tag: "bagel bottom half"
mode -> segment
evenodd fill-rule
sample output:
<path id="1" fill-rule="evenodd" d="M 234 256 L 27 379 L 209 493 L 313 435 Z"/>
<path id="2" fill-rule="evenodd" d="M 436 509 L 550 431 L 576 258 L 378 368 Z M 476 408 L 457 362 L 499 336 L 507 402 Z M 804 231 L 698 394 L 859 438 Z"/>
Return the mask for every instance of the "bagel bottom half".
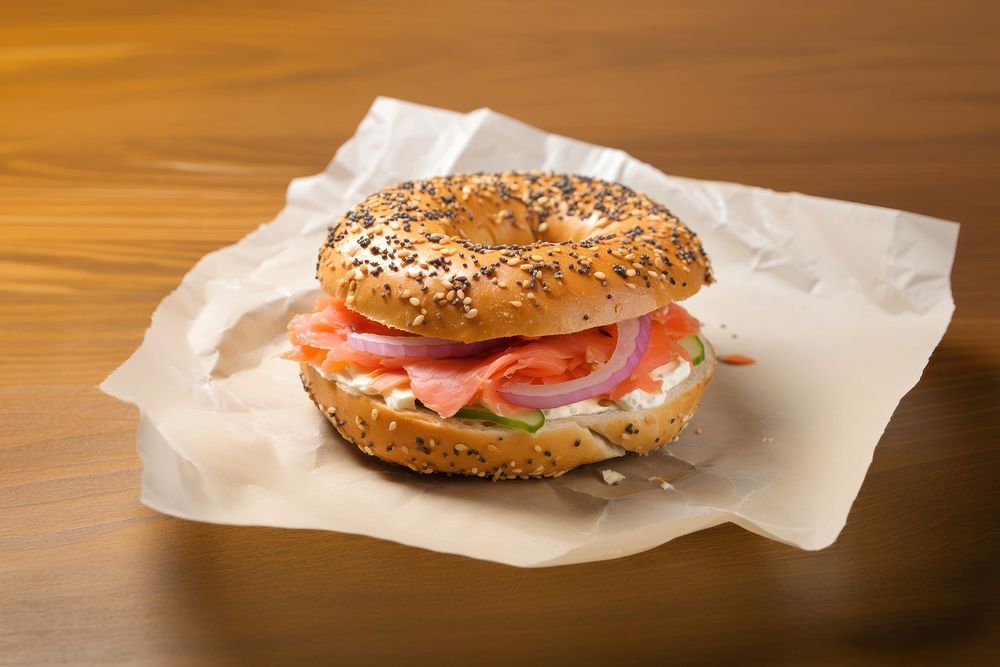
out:
<path id="1" fill-rule="evenodd" d="M 706 344 L 706 357 L 682 383 L 667 391 L 664 402 L 652 408 L 634 411 L 615 408 L 592 414 L 548 420 L 538 432 L 532 433 L 491 423 L 454 418 L 445 419 L 428 410 L 395 410 L 386 405 L 380 397 L 354 393 L 325 378 L 309 364 L 301 364 L 303 385 L 314 402 L 340 434 L 366 454 L 424 473 L 438 472 L 502 479 L 557 476 L 578 466 L 622 456 L 629 452 L 646 454 L 674 440 L 689 422 L 714 371 L 715 355 L 710 345 Z"/>

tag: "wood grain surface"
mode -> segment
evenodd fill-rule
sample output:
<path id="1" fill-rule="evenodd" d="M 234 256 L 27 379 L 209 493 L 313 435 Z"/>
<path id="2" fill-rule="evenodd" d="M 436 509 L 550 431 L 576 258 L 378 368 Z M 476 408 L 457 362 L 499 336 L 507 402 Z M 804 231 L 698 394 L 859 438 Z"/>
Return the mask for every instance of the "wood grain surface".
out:
<path id="1" fill-rule="evenodd" d="M 998 596 L 1000 387 L 1000 206 L 1000 13 L 995 2 L 834 2 L 491 3 L 187 2 L 6 2 L 0 3 L 0 664 L 817 664 L 996 664 L 1000 657 Z M 202 254 L 235 241 L 279 211 L 289 179 L 320 170 L 380 93 L 464 111 L 485 105 L 549 130 L 620 148 L 672 174 L 742 182 L 917 211 L 963 223 L 954 278 L 956 318 L 919 384 L 897 408 L 839 542 L 810 554 L 723 525 L 622 560 L 540 570 L 520 570 L 349 535 L 206 525 L 161 516 L 140 505 L 135 410 L 100 394 L 94 386 L 138 345 L 154 308 Z"/>

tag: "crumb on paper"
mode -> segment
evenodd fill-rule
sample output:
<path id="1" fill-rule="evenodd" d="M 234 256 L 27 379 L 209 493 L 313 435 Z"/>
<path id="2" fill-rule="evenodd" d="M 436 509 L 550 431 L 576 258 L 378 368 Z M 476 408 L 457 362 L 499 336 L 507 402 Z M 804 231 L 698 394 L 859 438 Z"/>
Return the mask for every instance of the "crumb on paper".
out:
<path id="1" fill-rule="evenodd" d="M 661 489 L 666 490 L 664 491 L 674 489 L 674 486 L 660 476 L 653 476 L 649 478 L 648 477 L 648 481 L 653 482 L 660 486 Z"/>
<path id="2" fill-rule="evenodd" d="M 625 479 L 625 475 L 610 469 L 605 469 L 601 471 L 604 482 L 609 485 L 615 485 Z"/>
<path id="3" fill-rule="evenodd" d="M 770 443 L 774 441 L 774 437 L 762 437 L 761 440 L 764 443 Z"/>
<path id="4" fill-rule="evenodd" d="M 694 431 L 695 434 L 698 435 L 702 434 L 702 428 L 698 427 L 700 428 L 696 428 Z"/>

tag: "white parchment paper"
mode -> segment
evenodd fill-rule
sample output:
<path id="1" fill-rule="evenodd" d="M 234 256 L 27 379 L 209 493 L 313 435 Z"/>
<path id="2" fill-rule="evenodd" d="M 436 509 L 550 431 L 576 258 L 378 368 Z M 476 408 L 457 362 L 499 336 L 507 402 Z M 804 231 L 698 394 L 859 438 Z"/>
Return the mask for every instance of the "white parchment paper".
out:
<path id="1" fill-rule="evenodd" d="M 236 244 L 204 257 L 157 309 L 142 346 L 100 386 L 105 392 L 139 406 L 138 448 L 143 462 L 142 501 L 156 510 L 180 517 L 220 523 L 314 528 L 365 534 L 430 549 L 521 566 L 539 566 L 599 560 L 640 552 L 692 531 L 730 521 L 762 535 L 807 549 L 825 548 L 839 535 L 873 456 L 873 450 L 899 400 L 916 382 L 954 312 L 949 280 L 959 225 L 899 211 L 749 187 L 668 176 L 622 152 L 552 135 L 485 109 L 461 114 L 380 97 L 323 174 L 292 181 L 285 210 Z M 757 359 L 755 366 L 720 366 L 695 419 L 677 443 L 647 457 L 631 456 L 578 470 L 557 479 L 501 482 L 418 474 L 364 456 L 340 441 L 300 388 L 296 364 L 277 358 L 286 349 L 285 324 L 294 313 L 309 309 L 318 290 L 313 267 L 328 224 L 367 193 L 399 181 L 450 172 L 545 169 L 617 180 L 662 201 L 701 235 L 719 280 L 686 303 L 720 353 L 742 353 Z M 604 467 L 626 476 L 614 487 L 601 480 Z"/>

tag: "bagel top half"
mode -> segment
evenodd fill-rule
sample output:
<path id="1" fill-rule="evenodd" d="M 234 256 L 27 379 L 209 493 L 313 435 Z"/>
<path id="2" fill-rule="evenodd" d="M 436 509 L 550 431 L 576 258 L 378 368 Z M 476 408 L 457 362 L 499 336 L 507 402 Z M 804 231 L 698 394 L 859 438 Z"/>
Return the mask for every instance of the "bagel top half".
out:
<path id="1" fill-rule="evenodd" d="M 470 342 L 514 335 L 539 336 L 569 333 L 640 316 L 669 303 L 685 299 L 713 280 L 709 261 L 697 236 L 664 206 L 620 184 L 580 176 L 533 172 L 507 172 L 487 174 L 453 175 L 401 183 L 372 194 L 335 222 L 321 251 L 317 271 L 323 289 L 369 319 L 420 335 Z"/>

